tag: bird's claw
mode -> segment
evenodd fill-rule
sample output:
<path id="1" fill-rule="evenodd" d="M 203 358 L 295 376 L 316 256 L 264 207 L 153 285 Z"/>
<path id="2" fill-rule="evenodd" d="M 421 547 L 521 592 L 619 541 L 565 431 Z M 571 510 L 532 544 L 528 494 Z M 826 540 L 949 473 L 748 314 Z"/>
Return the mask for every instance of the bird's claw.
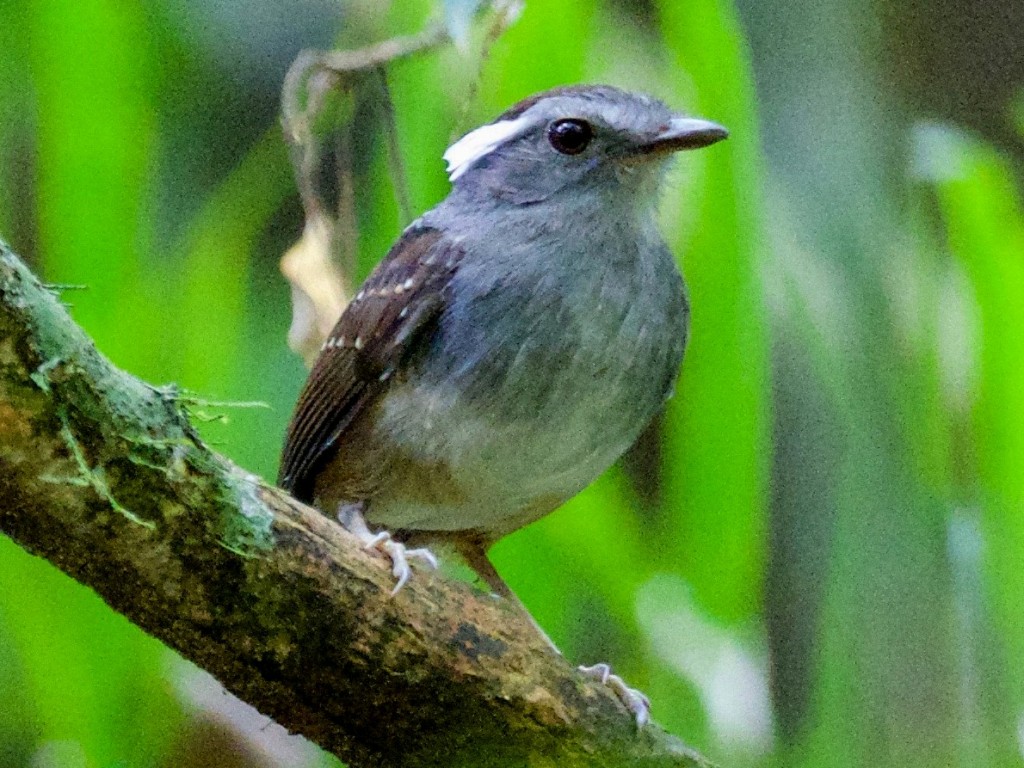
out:
<path id="1" fill-rule="evenodd" d="M 342 526 L 352 533 L 362 542 L 364 549 L 372 549 L 380 552 L 391 560 L 393 574 L 397 582 L 391 592 L 392 597 L 398 593 L 410 579 L 412 572 L 409 563 L 410 559 L 420 560 L 433 569 L 437 569 L 438 563 L 434 555 L 427 548 L 408 549 L 400 542 L 394 540 L 389 532 L 385 530 L 374 534 L 369 530 L 364 516 L 362 503 L 343 503 L 338 507 L 337 518 Z"/>
<path id="2" fill-rule="evenodd" d="M 412 572 L 409 560 L 419 560 L 431 568 L 436 570 L 438 566 L 437 559 L 429 549 L 424 548 L 408 549 L 401 542 L 395 541 L 387 531 L 382 531 L 368 538 L 364 543 L 364 549 L 374 549 L 388 556 L 392 563 L 392 572 L 397 581 L 391 592 L 392 596 L 396 595 L 410 579 Z"/>
<path id="3" fill-rule="evenodd" d="M 606 663 L 599 663 L 591 666 L 579 666 L 578 670 L 584 675 L 593 679 L 610 688 L 617 696 L 624 705 L 634 716 L 638 728 L 643 728 L 650 720 L 650 702 L 647 696 L 641 692 L 626 685 L 623 679 L 617 675 L 612 673 L 610 665 Z"/>

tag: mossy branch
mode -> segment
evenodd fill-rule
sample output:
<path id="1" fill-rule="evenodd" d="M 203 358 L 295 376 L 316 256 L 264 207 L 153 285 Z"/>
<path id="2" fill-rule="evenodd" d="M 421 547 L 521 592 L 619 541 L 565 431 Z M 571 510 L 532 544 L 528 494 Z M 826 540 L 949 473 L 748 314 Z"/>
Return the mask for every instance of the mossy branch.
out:
<path id="1" fill-rule="evenodd" d="M 0 531 L 96 591 L 112 608 L 218 678 L 226 688 L 294 732 L 305 735 L 356 768 L 367 766 L 701 766 L 700 758 L 655 725 L 637 733 L 631 717 L 609 691 L 580 676 L 568 662 L 548 649 L 527 621 L 510 606 L 463 583 L 436 576 L 415 578 L 395 599 L 389 596 L 393 578 L 384 559 L 366 551 L 337 524 L 266 484 L 205 447 L 191 427 L 178 390 L 154 388 L 113 367 L 70 318 L 58 300 L 0 242 Z"/>

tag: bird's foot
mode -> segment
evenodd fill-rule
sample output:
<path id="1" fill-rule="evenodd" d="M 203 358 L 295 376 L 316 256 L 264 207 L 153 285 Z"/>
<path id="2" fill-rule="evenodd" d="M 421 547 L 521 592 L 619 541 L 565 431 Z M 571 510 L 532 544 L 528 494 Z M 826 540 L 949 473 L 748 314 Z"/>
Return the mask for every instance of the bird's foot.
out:
<path id="1" fill-rule="evenodd" d="M 409 560 L 418 560 L 435 570 L 438 566 L 438 561 L 431 551 L 426 548 L 409 549 L 402 543 L 394 540 L 389 532 L 382 531 L 363 541 L 365 549 L 374 549 L 388 556 L 392 563 L 392 572 L 397 581 L 391 592 L 392 596 L 396 594 L 405 586 L 412 574 Z"/>
<path id="2" fill-rule="evenodd" d="M 382 553 L 391 560 L 393 574 L 397 582 L 391 592 L 392 597 L 398 593 L 410 579 L 412 572 L 409 560 L 420 560 L 432 569 L 437 569 L 438 565 L 437 559 L 430 550 L 425 548 L 407 549 L 403 543 L 394 540 L 389 532 L 381 531 L 375 534 L 370 531 L 364 518 L 362 504 L 354 503 L 347 503 L 339 506 L 337 516 L 340 523 L 363 543 L 364 549 L 373 549 Z"/>
<path id="3" fill-rule="evenodd" d="M 611 689 L 634 716 L 638 728 L 643 728 L 650 720 L 650 702 L 647 696 L 641 692 L 626 685 L 622 678 L 612 673 L 611 668 L 607 663 L 601 663 L 591 666 L 579 666 L 578 670 L 586 676 L 596 680 Z"/>

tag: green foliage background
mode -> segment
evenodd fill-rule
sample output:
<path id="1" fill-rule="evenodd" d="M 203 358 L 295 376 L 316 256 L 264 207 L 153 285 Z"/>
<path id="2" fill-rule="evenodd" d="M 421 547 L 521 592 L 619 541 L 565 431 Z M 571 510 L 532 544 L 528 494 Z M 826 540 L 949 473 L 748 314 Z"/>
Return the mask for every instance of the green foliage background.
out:
<path id="1" fill-rule="evenodd" d="M 657 719 L 724 766 L 1020 766 L 1024 681 L 1024 217 L 1020 204 L 1022 127 L 1020 51 L 997 32 L 1022 14 L 1017 5 L 939 3 L 943 15 L 908 0 L 864 6 L 849 0 L 803 0 L 785 5 L 719 0 L 527 0 L 522 17 L 481 61 L 478 34 L 464 52 L 449 48 L 397 63 L 388 71 L 413 206 L 424 211 L 447 193 L 440 155 L 453 137 L 537 90 L 565 83 L 604 82 L 655 93 L 679 109 L 718 120 L 733 131 L 729 142 L 682 158 L 666 193 L 664 225 L 688 277 L 695 311 L 692 341 L 679 390 L 645 456 L 658 482 L 616 468 L 559 512 L 498 544 L 495 564 L 567 655 L 581 662 L 605 660 L 651 696 Z M 456 19 L 473 3 L 369 0 L 225 3 L 176 0 L 10 0 L 0 6 L 0 233 L 50 281 L 89 286 L 65 294 L 78 320 L 117 364 L 153 382 L 174 381 L 211 399 L 267 401 L 271 409 L 231 411 L 229 422 L 205 425 L 204 436 L 246 467 L 273 478 L 283 429 L 305 373 L 283 342 L 291 309 L 275 261 L 301 231 L 301 213 L 277 119 L 279 85 L 289 62 L 302 47 L 357 46 L 418 29 L 445 10 Z M 189 694 L 197 679 L 164 649 L 53 568 L 0 539 L 0 766 L 331 765 L 334 760 L 285 737 L 266 747 L 259 717 L 224 719 L 221 703 Z M 381 257 L 402 226 L 389 185 L 385 141 L 372 118 L 361 128 L 356 167 L 361 272 Z M 948 73 L 976 37 L 990 56 Z"/>

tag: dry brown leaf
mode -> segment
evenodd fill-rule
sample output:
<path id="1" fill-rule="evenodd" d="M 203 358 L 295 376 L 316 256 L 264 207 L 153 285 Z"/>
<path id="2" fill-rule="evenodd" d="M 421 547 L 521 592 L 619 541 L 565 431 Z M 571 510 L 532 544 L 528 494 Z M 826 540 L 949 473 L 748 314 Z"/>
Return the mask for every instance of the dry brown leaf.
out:
<path id="1" fill-rule="evenodd" d="M 281 257 L 280 270 L 291 286 L 293 315 L 287 338 L 289 347 L 303 358 L 307 367 L 311 367 L 322 345 L 350 299 L 351 293 L 344 276 L 333 257 L 333 223 L 325 214 L 315 213 L 307 218 L 302 237 Z"/>

